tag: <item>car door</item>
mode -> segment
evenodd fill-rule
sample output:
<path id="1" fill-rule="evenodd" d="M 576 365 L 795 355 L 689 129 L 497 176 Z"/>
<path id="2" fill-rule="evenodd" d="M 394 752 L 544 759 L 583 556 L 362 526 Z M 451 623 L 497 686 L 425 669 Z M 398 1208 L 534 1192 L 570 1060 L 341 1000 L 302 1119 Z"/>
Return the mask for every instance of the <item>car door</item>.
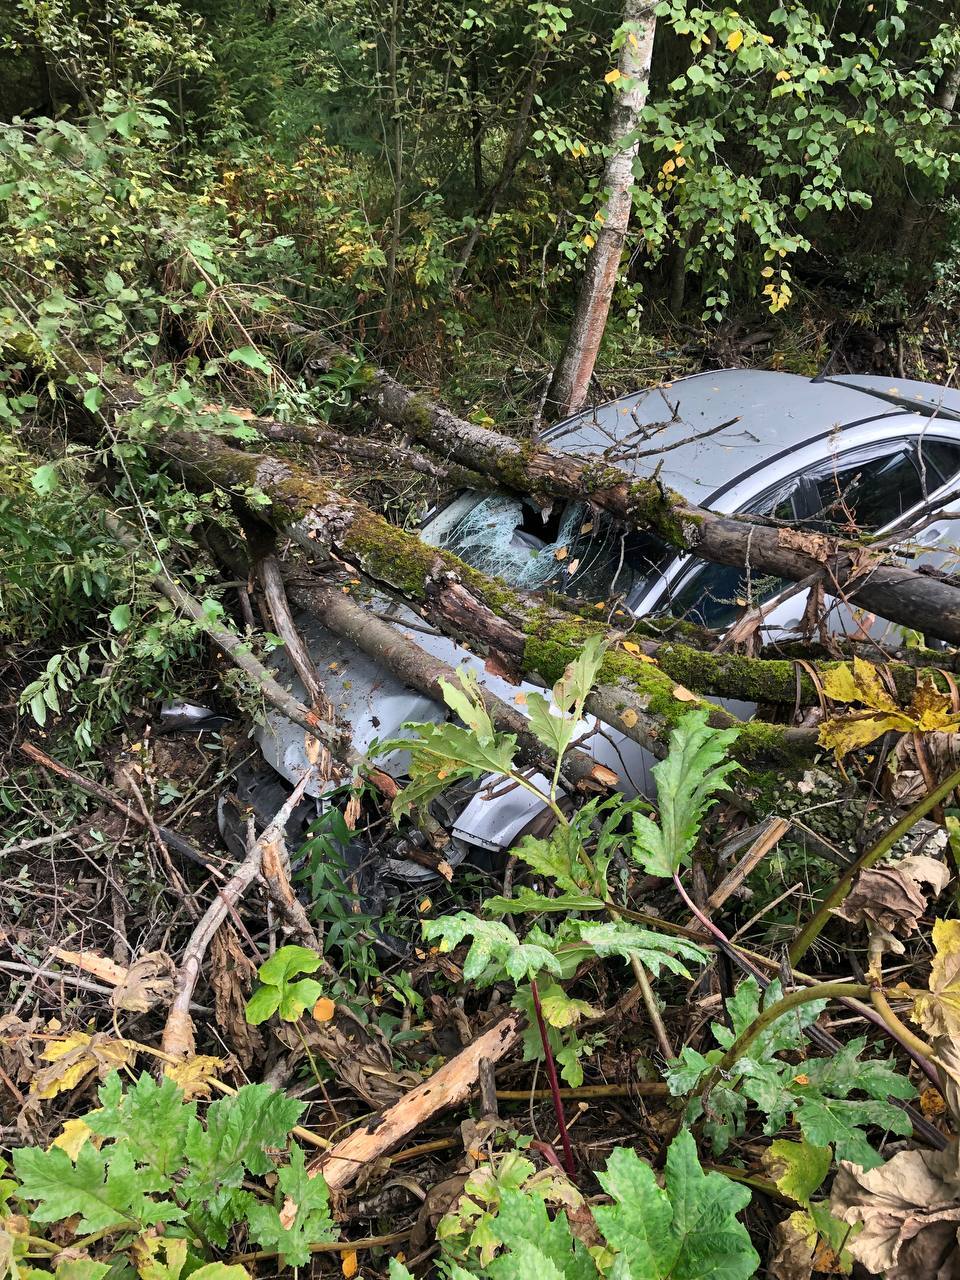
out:
<path id="1" fill-rule="evenodd" d="M 842 533 L 888 531 L 915 521 L 927 507 L 934 512 L 942 505 L 960 473 L 960 441 L 919 437 L 888 440 L 842 452 L 794 475 L 751 502 L 745 510 L 753 514 L 767 515 L 812 532 Z M 659 608 L 721 630 L 733 624 L 745 608 L 767 604 L 783 593 L 787 597 L 766 611 L 761 633 L 766 642 L 795 635 L 804 615 L 809 593 L 791 591 L 789 581 L 740 567 L 693 563 L 681 570 Z M 960 545 L 960 521 L 945 516 L 919 531 L 903 548 L 906 561 L 949 569 L 959 560 L 951 548 Z M 891 625 L 835 598 L 826 598 L 827 626 L 835 634 L 882 636 Z"/>

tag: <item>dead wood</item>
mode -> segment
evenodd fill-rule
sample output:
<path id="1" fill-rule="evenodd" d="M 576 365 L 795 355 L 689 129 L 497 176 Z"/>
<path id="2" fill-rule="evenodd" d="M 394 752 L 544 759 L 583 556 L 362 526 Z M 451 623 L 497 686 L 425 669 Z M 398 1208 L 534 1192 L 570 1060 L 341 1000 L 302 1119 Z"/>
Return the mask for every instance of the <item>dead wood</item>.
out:
<path id="1" fill-rule="evenodd" d="M 816 574 L 828 591 L 883 617 L 952 643 L 960 642 L 960 587 L 888 561 L 856 541 L 780 528 L 756 518 L 723 516 L 694 505 L 653 478 L 638 478 L 599 459 L 585 461 L 527 440 L 518 440 L 461 418 L 420 394 L 409 390 L 384 370 L 367 366 L 363 402 L 380 417 L 402 427 L 437 454 L 487 474 L 507 489 L 545 499 L 560 498 L 589 501 L 629 527 L 653 530 L 670 546 L 715 563 L 738 566 L 749 563 L 755 572 L 767 573 L 798 582 Z M 264 323 L 262 332 L 325 367 L 352 362 L 355 358 L 322 335 L 275 318 Z"/>
<path id="2" fill-rule="evenodd" d="M 405 683 L 437 701 L 442 702 L 441 680 L 456 684 L 456 671 L 447 663 L 433 656 L 393 625 L 379 617 L 337 587 L 297 571 L 295 567 L 286 574 L 287 590 L 298 606 L 314 615 L 331 631 L 354 644 Z M 515 708 L 482 686 L 480 692 L 485 706 L 497 728 L 516 736 L 521 760 L 526 766 L 552 770 L 554 760 L 529 728 L 526 718 Z M 616 785 L 617 776 L 605 766 L 594 761 L 587 752 L 573 747 L 564 757 L 562 779 L 569 789 L 591 791 L 602 790 Z"/>
<path id="3" fill-rule="evenodd" d="M 519 1042 L 522 1018 L 518 1012 L 512 1012 L 450 1060 L 433 1075 L 381 1114 L 373 1117 L 326 1153 L 313 1167 L 312 1172 L 321 1172 L 332 1191 L 342 1190 L 351 1184 L 365 1165 L 389 1153 L 405 1138 L 438 1112 L 463 1102 L 477 1083 L 481 1059 L 494 1064 L 506 1056 Z"/>
<path id="4" fill-rule="evenodd" d="M 190 1002 L 198 980 L 204 958 L 213 937 L 230 912 L 261 873 L 264 850 L 283 842 L 286 823 L 301 798 L 310 776 L 305 774 L 274 818 L 257 840 L 251 841 L 245 857 L 236 867 L 227 884 L 222 887 L 195 928 L 185 948 L 176 981 L 174 998 L 167 1016 L 161 1043 L 161 1051 L 175 1058 L 189 1058 L 195 1051 L 193 1022 L 189 1010 Z"/>
<path id="5" fill-rule="evenodd" d="M 164 568 L 151 576 L 155 587 L 203 630 L 243 673 L 247 675 L 265 699 L 351 768 L 365 770 L 374 786 L 390 799 L 397 794 L 397 787 L 393 779 L 379 770 L 369 768 L 366 761 L 349 744 L 336 726 L 305 706 L 280 685 L 250 650 L 248 644 L 234 632 L 211 617 L 198 600 L 183 589 Z M 132 550 L 139 550 L 139 543 L 133 534 L 108 514 L 106 521 L 110 530 L 122 544 Z"/>

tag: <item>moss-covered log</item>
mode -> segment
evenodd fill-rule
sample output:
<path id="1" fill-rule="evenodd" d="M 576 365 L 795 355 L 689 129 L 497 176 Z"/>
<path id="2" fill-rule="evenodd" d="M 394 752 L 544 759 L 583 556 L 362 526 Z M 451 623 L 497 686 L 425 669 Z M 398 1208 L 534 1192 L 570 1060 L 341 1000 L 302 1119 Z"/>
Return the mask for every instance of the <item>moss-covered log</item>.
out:
<path id="1" fill-rule="evenodd" d="M 400 426 L 445 459 L 482 472 L 511 490 L 545 498 L 586 499 L 624 524 L 656 532 L 668 545 L 715 563 L 738 566 L 750 563 L 753 570 L 800 582 L 813 574 L 820 575 L 829 591 L 886 618 L 955 644 L 960 642 L 960 589 L 953 583 L 891 562 L 858 542 L 782 528 L 757 518 L 722 516 L 694 505 L 653 478 L 637 478 L 601 460 L 585 460 L 553 451 L 535 442 L 518 440 L 467 421 L 404 386 L 384 370 L 365 365 L 362 370 L 360 396 L 373 413 Z M 261 332 L 327 368 L 356 363 L 355 358 L 322 336 L 274 317 L 263 318 Z"/>
<path id="2" fill-rule="evenodd" d="M 452 554 L 432 547 L 390 524 L 369 509 L 292 464 L 264 455 L 240 452 L 218 436 L 171 430 L 157 440 L 157 453 L 190 484 L 222 488 L 241 494 L 259 490 L 270 500 L 257 514 L 313 556 L 332 556 L 405 598 L 427 621 L 481 653 L 489 654 L 517 676 L 531 673 L 552 683 L 591 635 L 607 633 L 603 625 L 558 612 L 469 567 Z M 607 652 L 599 679 L 600 687 L 587 705 L 594 714 L 653 751 L 661 753 L 670 730 L 692 706 L 703 705 L 715 724 L 739 723 L 727 713 L 683 688 L 655 663 L 616 645 Z M 793 763 L 810 754 L 815 742 L 814 732 L 750 721 L 742 726 L 736 753 L 743 759 Z"/>

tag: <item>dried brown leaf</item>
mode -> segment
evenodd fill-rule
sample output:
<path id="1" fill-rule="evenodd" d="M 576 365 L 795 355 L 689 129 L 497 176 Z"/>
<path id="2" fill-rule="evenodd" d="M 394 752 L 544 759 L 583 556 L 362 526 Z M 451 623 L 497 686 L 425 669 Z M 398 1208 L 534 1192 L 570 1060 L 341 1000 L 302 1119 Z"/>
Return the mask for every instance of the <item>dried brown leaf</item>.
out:
<path id="1" fill-rule="evenodd" d="M 862 1230 L 847 1243 L 850 1254 L 870 1271 L 891 1280 L 953 1280 L 959 1269 L 958 1226 L 960 1222 L 960 1173 L 957 1162 L 957 1149 L 954 1145 L 941 1152 L 903 1150 L 883 1165 L 867 1172 L 847 1161 L 841 1162 L 831 1193 L 831 1210 L 836 1217 L 852 1225 L 862 1223 Z"/>
<path id="2" fill-rule="evenodd" d="M 916 932 L 920 917 L 927 908 L 928 896 L 933 900 L 942 892 L 950 878 L 950 871 L 944 863 L 926 855 L 916 855 L 903 859 L 894 866 L 869 869 L 860 873 L 842 906 L 834 910 L 834 914 L 851 923 L 874 925 L 891 934 L 906 936 Z M 921 886 L 929 886 L 928 892 Z"/>
<path id="3" fill-rule="evenodd" d="M 245 1014 L 245 1006 L 256 977 L 257 967 L 243 950 L 236 932 L 232 925 L 225 923 L 218 929 L 211 943 L 210 983 L 214 997 L 215 1017 L 227 1043 L 244 1071 L 248 1071 L 254 1061 L 262 1060 L 264 1049 L 263 1039 L 258 1029 L 248 1024 Z"/>
<path id="4" fill-rule="evenodd" d="M 154 951 L 143 955 L 133 962 L 111 997 L 111 1004 L 115 1009 L 133 1012 L 145 1012 L 159 1005 L 168 1005 L 173 998 L 177 970 L 172 960 L 164 951 Z"/>

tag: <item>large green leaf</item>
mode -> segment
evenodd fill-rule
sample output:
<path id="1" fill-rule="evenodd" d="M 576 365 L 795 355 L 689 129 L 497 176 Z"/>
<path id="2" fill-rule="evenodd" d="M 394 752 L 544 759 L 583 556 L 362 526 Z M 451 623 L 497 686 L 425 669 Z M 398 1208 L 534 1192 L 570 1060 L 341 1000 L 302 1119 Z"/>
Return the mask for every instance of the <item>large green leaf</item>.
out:
<path id="1" fill-rule="evenodd" d="M 131 1148 L 127 1144 L 112 1145 L 101 1152 L 89 1141 L 81 1146 L 75 1164 L 59 1146 L 44 1150 L 35 1146 L 14 1151 L 14 1166 L 21 1183 L 20 1194 L 24 1199 L 38 1202 L 30 1217 L 37 1222 L 56 1222 L 79 1215 L 78 1233 L 88 1233 L 126 1225 L 138 1230 L 140 1226 L 181 1221 L 186 1214 L 171 1197 L 155 1202 L 147 1196 L 150 1191 L 169 1190 L 170 1183 L 160 1187 L 158 1178 L 150 1170 L 136 1168 Z"/>
<path id="2" fill-rule="evenodd" d="M 330 1212 L 328 1187 L 321 1176 L 310 1177 L 306 1171 L 304 1152 L 300 1146 L 291 1148 L 290 1163 L 279 1171 L 275 1205 L 252 1203 L 246 1212 L 252 1238 L 264 1248 L 276 1250 L 284 1266 L 294 1267 L 307 1265 L 311 1255 L 311 1245 L 336 1239 L 338 1232 Z"/>
<path id="3" fill-rule="evenodd" d="M 119 1073 L 113 1071 L 99 1089 L 100 1108 L 83 1118 L 94 1133 L 123 1142 L 129 1147 L 135 1161 L 151 1169 L 162 1178 L 171 1178 L 183 1164 L 188 1124 L 196 1115 L 196 1102 L 185 1103 L 180 1089 L 173 1080 L 164 1075 L 158 1084 L 148 1072 L 143 1072 L 125 1094 Z"/>
<path id="4" fill-rule="evenodd" d="M 671 734 L 668 755 L 652 769 L 657 783 L 658 824 L 642 813 L 633 814 L 634 841 L 632 850 L 635 860 L 650 874 L 667 877 L 672 876 L 696 844 L 703 818 L 716 799 L 716 793 L 725 786 L 727 777 L 740 766 L 726 757 L 738 733 L 735 728 L 719 730 L 708 725 L 706 711 L 692 711 L 685 715 Z"/>
<path id="5" fill-rule="evenodd" d="M 473 938 L 464 963 L 464 978 L 485 987 L 506 976 L 517 982 L 536 977 L 541 972 L 562 976 L 561 961 L 540 941 L 522 943 L 507 926 L 497 921 L 485 921 L 465 911 L 423 922 L 423 935 L 428 940 L 440 939 L 440 951 L 449 952 L 467 937 Z M 545 935 L 534 929 L 530 935 L 551 942 Z"/>
<path id="6" fill-rule="evenodd" d="M 243 1085 L 235 1095 L 220 1099 L 208 1106 L 205 1129 L 195 1117 L 189 1123 L 185 1150 L 189 1166 L 183 1185 L 184 1194 L 193 1201 L 213 1200 L 220 1189 L 239 1187 L 246 1172 L 262 1176 L 274 1168 L 267 1150 L 285 1147 L 289 1133 L 302 1114 L 305 1106 L 262 1084 Z"/>
<path id="7" fill-rule="evenodd" d="M 608 1244 L 622 1252 L 633 1280 L 743 1280 L 753 1275 L 760 1262 L 747 1232 L 735 1215 L 750 1201 L 750 1192 L 717 1172 L 703 1173 L 692 1134 L 684 1130 L 672 1141 L 667 1157 L 664 1188 L 659 1187 L 652 1169 L 630 1149 L 617 1149 L 610 1157 L 606 1173 L 598 1174 L 599 1181 L 615 1204 L 595 1207 L 594 1216 Z"/>

